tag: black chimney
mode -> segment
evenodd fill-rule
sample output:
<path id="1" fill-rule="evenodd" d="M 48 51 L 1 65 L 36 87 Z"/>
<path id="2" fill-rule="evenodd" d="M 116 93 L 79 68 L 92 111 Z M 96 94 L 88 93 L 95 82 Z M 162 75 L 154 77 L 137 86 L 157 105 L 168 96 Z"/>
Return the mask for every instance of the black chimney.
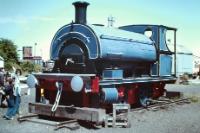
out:
<path id="1" fill-rule="evenodd" d="M 73 4 L 75 7 L 75 23 L 86 24 L 87 22 L 86 17 L 87 13 L 86 15 L 87 7 L 89 4 L 88 2 L 80 1 L 76 1 L 78 2 L 74 2 Z"/>

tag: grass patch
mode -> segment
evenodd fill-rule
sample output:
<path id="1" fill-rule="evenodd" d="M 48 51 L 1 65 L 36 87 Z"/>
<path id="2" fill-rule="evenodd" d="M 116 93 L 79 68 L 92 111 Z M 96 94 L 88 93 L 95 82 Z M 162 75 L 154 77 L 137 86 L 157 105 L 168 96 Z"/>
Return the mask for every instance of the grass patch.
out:
<path id="1" fill-rule="evenodd" d="M 200 98 L 196 96 L 192 96 L 189 98 L 191 101 L 191 102 L 195 103 L 199 102 Z"/>
<path id="2" fill-rule="evenodd" d="M 184 93 L 183 95 L 184 97 L 189 99 L 191 103 L 200 103 L 200 92 L 195 92 L 191 93 Z"/>

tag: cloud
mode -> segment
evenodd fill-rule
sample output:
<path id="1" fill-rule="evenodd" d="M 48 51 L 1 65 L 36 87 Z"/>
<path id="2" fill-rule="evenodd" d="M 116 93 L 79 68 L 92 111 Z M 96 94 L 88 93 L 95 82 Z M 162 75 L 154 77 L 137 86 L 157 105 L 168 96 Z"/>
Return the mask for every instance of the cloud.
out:
<path id="1" fill-rule="evenodd" d="M 26 24 L 33 21 L 40 22 L 44 22 L 55 21 L 56 19 L 55 17 L 43 16 L 33 16 L 29 17 L 23 16 L 15 16 L 13 17 L 0 17 L 0 24 L 7 24 L 11 23 L 20 24 Z"/>
<path id="2" fill-rule="evenodd" d="M 57 19 L 55 17 L 43 16 L 35 16 L 31 17 L 31 20 L 40 21 L 55 21 Z"/>
<path id="3" fill-rule="evenodd" d="M 0 17 L 0 23 L 2 24 L 15 23 L 22 24 L 23 23 L 27 23 L 28 21 L 28 19 L 24 17 Z"/>

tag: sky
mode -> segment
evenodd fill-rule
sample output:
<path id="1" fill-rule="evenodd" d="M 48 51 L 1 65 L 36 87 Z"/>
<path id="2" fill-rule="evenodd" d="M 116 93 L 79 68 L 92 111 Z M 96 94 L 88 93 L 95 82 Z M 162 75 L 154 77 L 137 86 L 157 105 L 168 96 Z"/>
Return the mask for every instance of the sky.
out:
<path id="1" fill-rule="evenodd" d="M 177 35 L 177 43 L 183 45 L 193 52 L 195 55 L 200 56 L 200 10 L 199 6 L 200 4 L 200 0 L 84 0 L 90 3 L 90 4 L 87 10 L 87 22 L 91 24 L 102 24 L 107 25 L 107 18 L 112 15 L 115 19 L 114 27 L 126 25 L 135 24 L 156 24 L 169 26 L 178 28 Z M 57 30 L 61 27 L 71 22 L 74 18 L 74 8 L 71 4 L 76 0 L 0 0 L 0 38 L 6 38 L 12 40 L 17 46 L 18 50 L 21 50 L 23 46 L 33 46 L 33 55 L 35 49 L 34 44 L 37 43 L 36 48 L 36 55 L 41 56 L 45 59 L 49 59 L 50 45 L 53 37 Z"/>

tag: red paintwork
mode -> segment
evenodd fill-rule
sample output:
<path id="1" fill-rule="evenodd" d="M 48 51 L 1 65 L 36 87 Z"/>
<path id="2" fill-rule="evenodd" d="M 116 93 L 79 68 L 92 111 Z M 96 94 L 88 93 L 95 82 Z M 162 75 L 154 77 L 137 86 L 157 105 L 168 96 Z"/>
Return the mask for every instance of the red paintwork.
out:
<path id="1" fill-rule="evenodd" d="M 127 102 L 130 104 L 134 104 L 138 102 L 138 97 L 137 99 L 138 91 L 137 92 L 138 88 L 137 84 L 129 85 L 132 87 L 130 88 L 126 88 L 126 87 L 122 85 L 117 88 L 118 89 L 118 93 L 119 99 L 124 99 L 125 101 L 125 97 L 127 94 Z"/>
<path id="2" fill-rule="evenodd" d="M 117 86 L 119 100 L 124 100 L 128 102 L 130 104 L 134 104 L 138 103 L 139 84 L 130 84 L 127 86 L 122 84 L 118 88 Z M 84 80 L 85 84 L 87 83 L 91 83 L 91 91 L 90 93 L 86 93 L 84 89 L 80 92 L 83 93 L 78 97 L 75 98 L 80 99 L 80 104 L 78 105 L 85 107 L 90 107 L 91 102 L 90 102 L 92 94 L 93 95 L 98 95 L 100 92 L 99 79 L 100 81 L 99 77 L 91 77 L 89 78 L 86 79 L 88 80 Z M 46 93 L 46 95 L 49 99 L 50 103 L 53 104 L 56 96 L 57 89 L 55 85 L 56 81 L 59 81 L 56 79 L 51 79 L 49 78 L 47 79 L 40 78 L 38 79 L 40 84 L 39 88 L 43 88 Z M 165 90 L 164 88 L 165 84 L 163 83 L 154 83 L 149 86 L 149 89 L 152 89 L 152 98 L 157 98 L 163 95 L 163 94 Z M 58 80 L 61 81 L 64 83 L 63 89 L 63 93 L 67 93 L 68 94 L 67 98 L 72 97 L 73 97 L 74 91 L 73 93 L 70 85 L 71 79 L 72 78 L 69 78 L 65 79 Z M 40 91 L 40 89 L 37 90 Z M 72 100 L 68 101 L 69 102 Z"/>
<path id="3" fill-rule="evenodd" d="M 99 77 L 96 77 L 91 80 L 91 85 L 92 93 L 99 93 Z"/>
<path id="4" fill-rule="evenodd" d="M 157 98 L 163 95 L 165 91 L 164 86 L 166 85 L 162 83 L 154 83 L 152 87 L 153 89 L 152 99 L 153 98 Z"/>
<path id="5" fill-rule="evenodd" d="M 138 102 L 138 97 L 137 99 L 138 92 L 138 88 L 137 84 L 134 84 L 130 87 L 132 88 L 128 90 L 128 103 L 130 104 L 134 104 Z"/>
<path id="6" fill-rule="evenodd" d="M 56 86 L 55 85 L 55 84 L 58 80 L 54 79 L 39 79 L 40 87 L 45 89 L 46 90 L 50 91 L 55 90 L 57 90 Z M 70 84 L 70 79 L 62 79 L 64 80 L 60 80 L 61 81 L 64 83 L 63 88 L 64 91 L 72 91 Z"/>
<path id="7" fill-rule="evenodd" d="M 83 107 L 89 107 L 89 94 L 88 94 L 83 91 L 82 90 L 82 94 L 83 98 L 82 96 L 83 101 L 82 105 L 83 103 Z"/>
<path id="8" fill-rule="evenodd" d="M 40 87 L 40 88 L 44 88 L 44 90 L 50 90 L 48 91 L 55 90 L 56 90 L 56 88 L 55 84 L 56 80 L 48 79 L 49 80 L 43 79 L 39 79 Z"/>
<path id="9" fill-rule="evenodd" d="M 124 99 L 125 93 L 124 95 L 125 89 L 125 87 L 121 86 L 118 88 L 118 97 L 122 99 L 123 97 Z"/>
<path id="10" fill-rule="evenodd" d="M 40 84 L 38 92 L 39 90 L 40 92 L 40 88 L 43 88 L 47 95 L 46 95 L 48 98 L 50 102 L 50 104 L 53 104 L 56 96 L 57 90 L 56 86 L 55 85 L 56 81 L 59 81 L 55 78 L 56 79 L 52 79 L 48 78 L 49 79 L 38 78 Z M 66 93 L 67 93 L 69 97 L 73 97 L 72 93 L 74 93 L 71 88 L 70 81 L 71 83 L 71 79 L 69 78 L 67 79 L 58 80 L 61 81 L 64 83 L 63 86 L 63 94 Z M 89 104 L 90 98 L 90 94 L 86 93 L 85 92 L 84 88 L 81 92 L 83 94 L 78 97 L 75 98 L 82 100 L 80 101 L 82 101 L 80 106 L 88 107 L 90 106 Z M 90 79 L 91 85 L 92 93 L 99 93 L 99 79 L 98 77 L 94 77 L 94 79 L 93 77 L 91 81 Z M 88 80 L 83 82 L 86 82 L 84 83 L 88 82 Z M 48 95 L 47 93 L 48 91 Z"/>

